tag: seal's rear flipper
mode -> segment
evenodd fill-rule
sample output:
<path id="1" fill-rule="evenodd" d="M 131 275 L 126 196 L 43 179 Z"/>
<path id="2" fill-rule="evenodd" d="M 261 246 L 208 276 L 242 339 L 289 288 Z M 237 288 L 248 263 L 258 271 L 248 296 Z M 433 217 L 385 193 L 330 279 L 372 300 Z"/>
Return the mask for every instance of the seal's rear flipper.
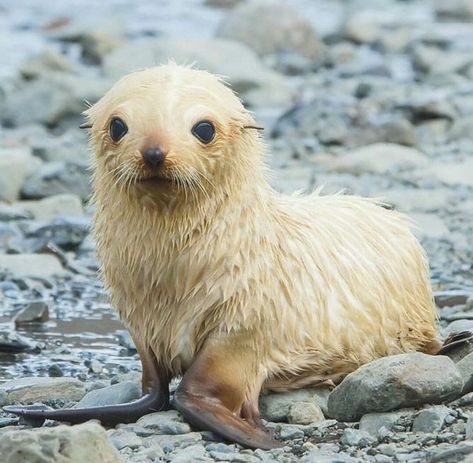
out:
<path id="1" fill-rule="evenodd" d="M 446 355 L 455 349 L 468 345 L 473 343 L 473 331 L 463 331 L 461 332 L 454 332 L 449 334 L 438 351 L 437 350 L 436 355 Z"/>
<path id="2" fill-rule="evenodd" d="M 124 404 L 97 407 L 83 408 L 59 409 L 54 409 L 44 406 L 40 407 L 36 406 L 7 406 L 3 407 L 3 411 L 17 415 L 25 419 L 25 421 L 34 426 L 41 426 L 47 419 L 67 422 L 75 424 L 84 422 L 93 419 L 99 420 L 103 425 L 114 426 L 120 423 L 132 423 L 144 415 L 154 412 L 163 410 L 168 408 L 169 402 L 168 396 L 160 385 L 156 385 L 149 394 L 136 401 Z"/>

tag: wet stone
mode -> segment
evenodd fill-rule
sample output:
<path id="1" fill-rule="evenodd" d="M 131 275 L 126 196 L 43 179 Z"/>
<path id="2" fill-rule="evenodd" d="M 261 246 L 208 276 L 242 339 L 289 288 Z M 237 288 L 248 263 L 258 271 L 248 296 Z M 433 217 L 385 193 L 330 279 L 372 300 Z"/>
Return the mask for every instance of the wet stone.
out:
<path id="1" fill-rule="evenodd" d="M 129 381 L 125 381 L 116 384 L 98 389 L 92 390 L 85 395 L 76 406 L 76 408 L 83 408 L 117 404 L 126 403 L 140 398 L 142 394 L 141 390 L 141 386 L 137 383 Z"/>
<path id="2" fill-rule="evenodd" d="M 288 422 L 293 424 L 297 424 L 306 425 L 311 423 L 318 422 L 325 420 L 325 418 L 321 409 L 317 404 L 310 402 L 299 402 L 292 404 L 289 410 L 288 417 Z"/>
<path id="3" fill-rule="evenodd" d="M 358 447 L 360 448 L 369 446 L 375 443 L 376 441 L 368 432 L 350 428 L 344 429 L 344 431 L 340 441 L 343 445 Z"/>
<path id="4" fill-rule="evenodd" d="M 279 435 L 282 440 L 284 440 L 295 439 L 304 437 L 304 430 L 297 426 L 298 425 L 290 424 L 281 424 L 279 427 Z"/>
<path id="5" fill-rule="evenodd" d="M 421 411 L 414 420 L 412 428 L 412 432 L 437 432 L 441 431 L 446 424 L 447 418 L 452 416 L 452 410 L 445 406 L 435 406 Z"/>
<path id="6" fill-rule="evenodd" d="M 137 421 L 138 425 L 151 429 L 157 433 L 162 434 L 174 435 L 179 434 L 185 434 L 190 432 L 190 426 L 185 422 L 177 411 L 173 410 L 168 411 L 152 413 L 144 416 Z"/>
<path id="7" fill-rule="evenodd" d="M 49 321 L 49 308 L 48 304 L 44 301 L 32 301 L 25 307 L 20 310 L 15 316 L 13 320 L 16 326 L 27 325 L 33 323 L 43 323 Z"/>
<path id="8" fill-rule="evenodd" d="M 31 350 L 35 348 L 35 344 L 26 338 L 13 331 L 4 331 L 0 333 L 0 352 L 7 353 L 18 353 L 27 351 Z"/>

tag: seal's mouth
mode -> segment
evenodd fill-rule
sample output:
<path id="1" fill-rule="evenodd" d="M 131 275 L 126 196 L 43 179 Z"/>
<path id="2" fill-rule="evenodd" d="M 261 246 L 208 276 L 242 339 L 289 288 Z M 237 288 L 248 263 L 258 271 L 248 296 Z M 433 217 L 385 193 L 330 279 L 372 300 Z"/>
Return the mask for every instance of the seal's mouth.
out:
<path id="1" fill-rule="evenodd" d="M 135 182 L 139 184 L 152 185 L 157 185 L 170 184 L 174 183 L 174 180 L 170 178 L 161 176 L 159 175 L 155 175 L 148 177 L 140 178 Z"/>

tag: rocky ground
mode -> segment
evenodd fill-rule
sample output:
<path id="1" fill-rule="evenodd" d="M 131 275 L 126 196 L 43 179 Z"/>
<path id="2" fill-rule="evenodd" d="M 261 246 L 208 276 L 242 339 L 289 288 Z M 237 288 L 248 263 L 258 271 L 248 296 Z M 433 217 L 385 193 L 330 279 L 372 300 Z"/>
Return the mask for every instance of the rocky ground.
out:
<path id="1" fill-rule="evenodd" d="M 0 341 L 0 405 L 15 403 L 42 403 L 56 407 L 78 403 L 82 406 L 132 400 L 139 396 L 139 362 L 132 343 L 114 315 L 96 275 L 97 265 L 88 232 L 90 221 L 86 135 L 78 130 L 85 99 L 94 103 L 115 79 L 131 69 L 164 62 L 170 57 L 225 75 L 264 127 L 275 188 L 288 192 L 325 185 L 325 192 L 339 191 L 381 197 L 396 208 L 409 213 L 419 227 L 417 233 L 429 255 L 442 335 L 473 327 L 473 2 L 469 0 L 297 0 L 270 7 L 234 0 L 186 0 L 181 2 L 111 1 L 42 2 L 5 0 L 0 3 L 0 56 Z M 6 413 L 0 414 L 0 452 L 2 462 L 119 462 L 342 462 L 448 462 L 473 461 L 473 355 L 466 348 L 448 358 L 409 354 L 378 360 L 347 377 L 333 392 L 323 388 L 264 396 L 261 401 L 262 415 L 285 446 L 275 451 L 251 451 L 220 442 L 212 434 L 195 432 L 173 411 L 149 415 L 132 424 L 104 430 L 96 424 L 67 427 L 48 426 L 35 431 Z"/>

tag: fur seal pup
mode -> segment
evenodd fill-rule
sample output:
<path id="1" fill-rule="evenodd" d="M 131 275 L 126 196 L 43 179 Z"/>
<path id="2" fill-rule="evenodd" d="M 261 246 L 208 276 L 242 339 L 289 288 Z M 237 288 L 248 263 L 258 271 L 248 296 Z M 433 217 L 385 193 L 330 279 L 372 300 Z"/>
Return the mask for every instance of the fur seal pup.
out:
<path id="1" fill-rule="evenodd" d="M 289 390 L 329 380 L 336 382 L 363 364 L 383 356 L 413 351 L 438 352 L 436 317 L 426 259 L 407 219 L 399 213 L 382 207 L 372 200 L 353 196 L 312 194 L 287 196 L 277 193 L 268 184 L 263 145 L 252 117 L 232 91 L 214 74 L 170 64 L 133 73 L 121 79 L 103 98 L 86 111 L 94 156 L 93 197 L 96 207 L 94 231 L 103 278 L 111 296 L 111 300 L 131 332 L 143 364 L 143 389 L 150 394 L 131 404 L 78 410 L 32 411 L 12 406 L 6 410 L 32 418 L 48 418 L 76 422 L 96 417 L 109 424 L 134 421 L 142 414 L 169 407 L 169 379 L 183 374 L 171 404 L 194 425 L 251 448 L 272 448 L 278 444 L 261 426 L 257 400 L 262 389 Z"/>

